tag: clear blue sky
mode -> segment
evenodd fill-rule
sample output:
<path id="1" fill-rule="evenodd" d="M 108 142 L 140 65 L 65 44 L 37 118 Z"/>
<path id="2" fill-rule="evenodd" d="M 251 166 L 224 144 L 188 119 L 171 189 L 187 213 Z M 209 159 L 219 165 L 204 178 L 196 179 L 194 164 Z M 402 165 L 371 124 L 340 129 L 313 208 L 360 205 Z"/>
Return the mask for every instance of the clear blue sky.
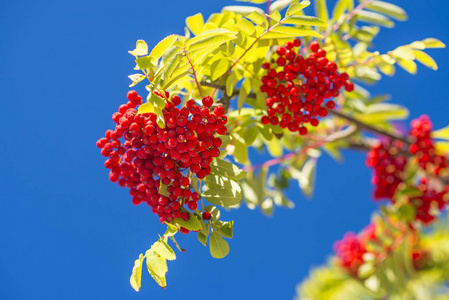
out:
<path id="1" fill-rule="evenodd" d="M 185 17 L 201 11 L 205 16 L 235 2 L 198 0 L 148 1 L 54 1 L 2 1 L 0 8 L 0 91 L 2 102 L 0 113 L 0 151 L 2 159 L 0 177 L 0 299 L 10 300 L 15 299 L 204 299 L 291 299 L 295 293 L 295 287 L 307 274 L 310 268 L 323 263 L 332 250 L 332 243 L 349 230 L 359 231 L 368 222 L 377 205 L 371 201 L 370 171 L 364 166 L 364 154 L 345 152 L 345 164 L 339 164 L 325 156 L 319 161 L 316 193 L 312 201 L 305 200 L 294 183 L 289 194 L 296 204 L 295 210 L 277 209 L 273 218 L 267 218 L 258 211 L 251 211 L 246 208 L 226 213 L 224 218 L 235 219 L 235 238 L 230 242 L 231 254 L 223 260 L 215 260 L 194 236 L 183 236 L 177 239 L 188 252 L 178 255 L 178 261 L 169 262 L 168 287 L 165 291 L 159 288 L 144 269 L 141 293 L 134 292 L 128 282 L 133 263 L 140 253 L 146 250 L 164 229 L 146 206 L 134 207 L 126 190 L 110 183 L 96 141 L 112 123 L 111 115 L 124 100 L 134 63 L 127 51 L 132 50 L 137 39 L 145 39 L 150 46 L 169 34 L 183 32 Z M 449 124 L 449 95 L 447 81 L 449 69 L 448 51 L 444 50 L 430 50 L 441 70 L 434 72 L 420 65 L 417 77 L 399 70 L 394 78 L 386 78 L 370 89 L 375 93 L 392 93 L 393 101 L 408 105 L 413 118 L 422 113 L 430 114 L 437 128 Z M 411 21 L 398 24 L 394 30 L 383 30 L 376 42 L 382 52 L 424 37 L 437 37 L 449 44 L 448 2 L 443 0 L 428 1 L 394 1 L 407 9 Z M 253 162 L 261 162 L 265 157 L 259 157 Z"/>

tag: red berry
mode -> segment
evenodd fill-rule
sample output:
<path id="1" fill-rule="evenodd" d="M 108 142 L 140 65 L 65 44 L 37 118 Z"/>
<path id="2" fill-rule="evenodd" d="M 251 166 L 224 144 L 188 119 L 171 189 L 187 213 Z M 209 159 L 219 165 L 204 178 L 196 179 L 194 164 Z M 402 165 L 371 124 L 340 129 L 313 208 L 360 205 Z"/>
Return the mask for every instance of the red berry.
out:
<path id="1" fill-rule="evenodd" d="M 211 218 L 211 213 L 208 211 L 204 211 L 202 214 L 203 219 L 206 220 L 210 220 Z"/>

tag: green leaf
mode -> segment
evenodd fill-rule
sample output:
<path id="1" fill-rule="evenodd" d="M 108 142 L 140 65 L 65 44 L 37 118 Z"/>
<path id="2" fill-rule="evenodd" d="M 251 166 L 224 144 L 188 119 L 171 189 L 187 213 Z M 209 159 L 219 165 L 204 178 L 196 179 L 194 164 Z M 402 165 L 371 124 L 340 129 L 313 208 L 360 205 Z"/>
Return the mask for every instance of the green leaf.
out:
<path id="1" fill-rule="evenodd" d="M 156 58 L 149 56 L 144 56 L 136 59 L 136 62 L 138 66 L 141 70 L 146 69 L 151 69 L 157 65 L 158 64 L 158 60 Z"/>
<path id="2" fill-rule="evenodd" d="M 397 20 L 404 21 L 408 19 L 407 13 L 400 7 L 393 4 L 381 1 L 374 1 L 366 5 L 367 9 L 384 14 Z"/>
<path id="3" fill-rule="evenodd" d="M 275 157 L 279 157 L 282 156 L 283 150 L 283 148 L 280 142 L 276 137 L 275 139 L 273 139 L 269 142 L 266 145 L 269 152 L 271 156 Z"/>
<path id="4" fill-rule="evenodd" d="M 193 34 L 198 35 L 201 33 L 204 25 L 204 21 L 203 17 L 201 13 L 199 13 L 197 14 L 186 18 L 186 24 L 187 26 Z"/>
<path id="5" fill-rule="evenodd" d="M 291 168 L 290 169 L 291 176 L 297 180 L 298 180 L 299 186 L 303 191 L 306 196 L 310 196 L 312 195 L 315 178 L 316 163 L 316 159 L 314 158 L 309 158 L 304 164 L 301 169 L 301 171 Z"/>
<path id="6" fill-rule="evenodd" d="M 335 4 L 332 16 L 333 16 L 332 19 L 336 22 L 345 11 L 352 11 L 353 9 L 353 0 L 337 0 L 339 1 Z"/>
<path id="7" fill-rule="evenodd" d="M 260 39 L 286 38 L 293 37 L 311 36 L 321 38 L 322 36 L 316 32 L 312 30 L 306 29 L 299 29 L 294 27 L 280 26 L 275 28 Z"/>
<path id="8" fill-rule="evenodd" d="M 229 178 L 238 181 L 242 179 L 246 176 L 246 173 L 237 166 L 229 162 L 222 160 L 223 159 L 214 158 L 210 164 L 211 172 L 211 174 L 217 175 Z"/>
<path id="9" fill-rule="evenodd" d="M 228 96 L 232 96 L 234 89 L 234 88 L 238 81 L 237 77 L 235 72 L 233 72 L 227 77 L 226 82 L 226 93 Z"/>
<path id="10" fill-rule="evenodd" d="M 166 232 L 165 232 L 163 237 L 165 238 L 174 236 L 177 233 L 178 229 L 176 226 L 169 223 L 165 223 L 167 224 L 167 228 Z"/>
<path id="11" fill-rule="evenodd" d="M 280 15 L 279 11 L 275 10 L 271 15 L 269 15 L 270 18 L 276 22 L 279 22 L 281 19 L 281 13 Z"/>
<path id="12" fill-rule="evenodd" d="M 248 149 L 245 143 L 243 138 L 242 138 L 236 134 L 233 135 L 235 148 L 234 150 L 234 156 L 235 160 L 239 163 L 244 164 L 248 162 Z"/>
<path id="13" fill-rule="evenodd" d="M 162 257 L 168 260 L 174 260 L 176 259 L 176 255 L 172 248 L 161 238 L 150 248 Z"/>
<path id="14" fill-rule="evenodd" d="M 362 10 L 357 13 L 357 19 L 360 21 L 374 24 L 390 28 L 394 27 L 394 23 L 388 18 L 383 15 L 374 12 L 364 11 L 366 10 Z"/>
<path id="15" fill-rule="evenodd" d="M 210 236 L 210 252 L 213 258 L 223 258 L 228 255 L 229 251 L 229 246 L 228 244 L 219 233 L 215 232 L 212 232 Z"/>
<path id="16" fill-rule="evenodd" d="M 197 231 L 202 229 L 202 226 L 200 222 L 195 216 L 195 215 L 190 212 L 186 212 L 189 214 L 189 219 L 186 221 L 185 221 L 180 218 L 174 219 L 174 222 L 178 225 L 185 228 L 193 231 Z"/>
<path id="17" fill-rule="evenodd" d="M 267 198 L 262 202 L 261 206 L 262 212 L 269 216 L 271 216 L 273 214 L 273 210 L 274 204 L 273 199 L 269 198 Z"/>
<path id="18" fill-rule="evenodd" d="M 147 77 L 144 76 L 146 75 L 140 74 L 135 74 L 127 76 L 132 80 L 132 84 L 130 85 L 129 86 L 129 87 L 133 87 L 134 86 Z"/>
<path id="19" fill-rule="evenodd" d="M 138 259 L 135 261 L 134 265 L 130 279 L 130 283 L 134 290 L 138 292 L 140 290 L 141 284 L 141 279 L 142 263 L 144 258 L 143 254 L 140 254 Z"/>
<path id="20" fill-rule="evenodd" d="M 295 3 L 291 4 L 287 10 L 286 15 L 286 17 L 292 16 L 302 12 L 303 8 L 304 8 L 310 5 L 310 3 L 308 0 L 304 1 L 304 0 L 299 3 Z"/>
<path id="21" fill-rule="evenodd" d="M 130 51 L 127 51 L 131 54 L 137 57 L 137 56 L 141 56 L 149 54 L 148 53 L 148 46 L 144 40 L 138 40 L 136 43 L 136 47 L 134 50 Z"/>
<path id="22" fill-rule="evenodd" d="M 326 0 L 316 0 L 314 1 L 315 7 L 315 13 L 317 17 L 327 23 L 329 19 L 327 6 L 326 4 Z"/>
<path id="23" fill-rule="evenodd" d="M 158 60 L 165 52 L 168 49 L 177 41 L 177 36 L 175 35 L 169 35 L 159 42 L 152 50 L 150 54 L 151 57 L 153 57 Z"/>
<path id="24" fill-rule="evenodd" d="M 404 107 L 399 105 L 384 103 L 377 103 L 369 106 L 358 118 L 363 122 L 371 123 L 373 124 L 389 120 L 395 120 L 406 119 L 409 114 L 408 110 Z"/>
<path id="25" fill-rule="evenodd" d="M 197 237 L 200 242 L 205 246 L 207 246 L 207 241 L 208 237 L 201 232 L 198 232 L 198 233 Z"/>
<path id="26" fill-rule="evenodd" d="M 207 31 L 203 32 L 195 37 L 186 42 L 186 46 L 189 51 L 200 49 L 204 51 L 208 50 L 211 48 L 215 49 L 219 45 L 223 44 L 225 42 L 236 38 L 235 33 L 223 28 L 214 29 Z"/>
<path id="27" fill-rule="evenodd" d="M 423 40 L 420 42 L 424 43 L 425 47 L 428 48 L 444 48 L 446 47 L 444 43 L 443 44 L 440 40 L 433 38 L 427 38 Z"/>
<path id="28" fill-rule="evenodd" d="M 244 138 L 247 146 L 251 146 L 254 142 L 257 137 L 258 133 L 258 129 L 257 126 L 253 126 L 251 127 L 250 127 L 245 131 Z"/>
<path id="29" fill-rule="evenodd" d="M 389 52 L 390 55 L 394 57 L 398 57 L 407 60 L 413 60 L 415 59 L 415 55 L 413 50 L 411 47 L 407 46 L 402 46 L 398 47 L 392 51 Z"/>
<path id="30" fill-rule="evenodd" d="M 327 26 L 327 23 L 324 22 L 318 18 L 312 16 L 307 16 L 301 15 L 297 16 L 293 16 L 288 19 L 282 23 L 298 25 L 315 26 Z"/>
<path id="31" fill-rule="evenodd" d="M 254 22 L 256 24 L 266 29 L 268 28 L 268 22 L 263 14 L 260 13 L 256 11 L 253 11 L 252 13 L 245 17 L 247 18 Z"/>
<path id="32" fill-rule="evenodd" d="M 437 64 L 436 63 L 433 59 L 432 57 L 431 57 L 426 53 L 422 51 L 418 50 L 413 50 L 416 60 L 423 64 L 424 65 L 434 70 L 437 70 L 438 68 Z"/>
<path id="33" fill-rule="evenodd" d="M 246 15 L 256 11 L 260 14 L 264 15 L 264 11 L 261 9 L 257 7 L 249 6 L 226 6 L 222 8 L 222 12 L 228 11 L 233 12 L 239 14 Z"/>
<path id="34" fill-rule="evenodd" d="M 219 229 L 218 228 L 218 233 L 224 237 L 227 238 L 233 238 L 233 227 L 234 221 L 230 221 L 228 222 L 223 222 L 223 223 Z"/>
<path id="35" fill-rule="evenodd" d="M 216 60 L 211 66 L 211 77 L 212 81 L 216 81 L 219 78 L 224 74 L 225 74 L 229 67 L 231 66 L 231 62 L 228 59 L 223 58 Z"/>
<path id="36" fill-rule="evenodd" d="M 219 176 L 212 175 L 208 175 L 204 180 L 204 182 L 208 188 L 207 190 L 202 193 L 203 197 L 207 199 L 210 203 L 221 206 L 226 207 L 231 207 L 235 206 L 239 204 L 241 200 L 241 188 L 238 183 L 228 178 Z"/>

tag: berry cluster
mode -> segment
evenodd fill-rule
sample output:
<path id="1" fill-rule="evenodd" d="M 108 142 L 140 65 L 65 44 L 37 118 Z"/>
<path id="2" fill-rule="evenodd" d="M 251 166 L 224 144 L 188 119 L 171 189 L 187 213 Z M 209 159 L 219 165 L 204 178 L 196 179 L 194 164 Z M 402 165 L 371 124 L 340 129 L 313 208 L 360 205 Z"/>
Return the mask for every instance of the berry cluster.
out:
<path id="1" fill-rule="evenodd" d="M 375 256 L 375 263 L 381 263 L 389 253 L 402 243 L 405 236 L 406 228 L 403 224 L 389 219 L 381 221 L 390 223 L 388 227 L 377 223 L 372 223 L 367 226 L 357 235 L 350 231 L 344 235 L 343 239 L 334 243 L 334 248 L 338 265 L 351 275 L 357 277 L 359 268 L 365 261 L 365 254 L 369 253 Z M 412 262 L 416 269 L 422 268 L 428 260 L 428 252 L 418 248 L 419 237 L 415 234 L 408 235 L 409 241 L 413 246 L 411 256 Z M 395 239 L 393 241 L 389 240 L 381 241 L 384 234 Z M 377 244 L 376 248 L 373 248 L 370 243 Z M 387 228 L 395 228 L 395 233 Z"/>
<path id="2" fill-rule="evenodd" d="M 430 135 L 432 130 L 432 124 L 428 116 L 424 115 L 416 119 L 412 120 L 411 125 L 411 129 L 410 133 L 413 143 L 409 148 L 409 152 L 417 158 L 419 165 L 422 169 L 427 170 L 437 175 L 439 174 L 441 170 L 447 168 L 447 162 L 444 156 L 437 154 L 432 139 Z"/>
<path id="3" fill-rule="evenodd" d="M 318 126 L 319 122 L 318 117 L 327 117 L 328 109 L 333 110 L 337 104 L 331 100 L 325 103 L 325 99 L 338 96 L 343 85 L 347 91 L 353 91 L 354 85 L 349 80 L 348 74 L 344 73 L 340 74 L 337 70 L 336 62 L 330 62 L 326 57 L 326 51 L 321 49 L 317 41 L 311 42 L 309 47 L 312 53 L 305 58 L 298 53 L 301 42 L 299 38 L 292 42 L 288 42 L 282 47 L 277 48 L 276 53 L 278 57 L 272 64 L 264 63 L 263 68 L 267 70 L 267 75 L 262 78 L 263 85 L 259 88 L 269 97 L 264 101 L 268 107 L 266 116 L 262 116 L 261 123 L 266 124 L 278 125 L 282 128 L 287 128 L 292 132 L 297 132 L 301 135 L 305 135 L 308 131 L 304 124 L 308 123 L 313 126 Z"/>
<path id="4" fill-rule="evenodd" d="M 438 192 L 434 189 L 429 186 L 428 178 L 423 177 L 420 181 L 420 185 L 418 186 L 418 190 L 423 194 L 419 196 L 410 197 L 409 201 L 416 209 L 416 219 L 420 221 L 424 224 L 429 224 L 435 220 L 435 214 L 434 210 L 441 211 L 448 204 L 449 188 L 446 186 L 443 190 Z"/>
<path id="5" fill-rule="evenodd" d="M 197 209 L 197 202 L 200 198 L 199 194 L 192 191 L 191 181 L 187 175 L 189 171 L 201 179 L 210 174 L 211 170 L 210 165 L 213 158 L 220 155 L 221 138 L 214 136 L 214 132 L 221 136 L 227 133 L 225 111 L 223 107 L 217 105 L 211 113 L 210 108 L 214 100 L 208 96 L 202 99 L 202 106 L 198 106 L 193 99 L 186 102 L 186 106 L 179 109 L 177 106 L 181 104 L 180 96 L 175 95 L 170 98 L 169 92 L 155 94 L 164 99 L 166 103 L 163 113 L 165 128 L 160 127 L 157 123 L 157 115 L 153 113 L 138 114 L 136 107 L 142 103 L 142 98 L 134 91 L 130 91 L 127 95 L 129 101 L 119 107 L 119 111 L 112 115 L 112 119 L 116 123 L 115 130 L 107 130 L 104 137 L 97 141 L 97 145 L 101 150 L 101 154 L 108 158 L 105 162 L 105 167 L 110 170 L 109 177 L 112 182 L 117 182 L 120 186 L 129 188 L 132 201 L 135 205 L 146 202 L 159 217 L 161 222 L 170 222 L 178 217 L 185 221 L 189 219 L 185 206 L 192 210 Z"/>
<path id="6" fill-rule="evenodd" d="M 349 232 L 344 235 L 343 239 L 334 243 L 334 249 L 339 265 L 345 269 L 350 275 L 356 276 L 359 268 L 364 262 L 364 254 L 368 252 L 366 247 L 367 241 L 365 243 L 365 239 L 361 239 L 361 237 L 356 235 L 352 232 Z"/>
<path id="7" fill-rule="evenodd" d="M 373 175 L 372 182 L 375 186 L 374 199 L 389 199 L 395 204 L 394 195 L 399 186 L 404 180 L 406 176 L 404 171 L 408 160 L 405 147 L 402 142 L 396 140 L 394 141 L 386 141 L 375 146 L 368 153 L 366 164 L 373 169 Z M 431 136 L 432 124 L 427 116 L 422 116 L 417 119 L 412 120 L 411 125 L 410 138 L 413 142 L 408 149 L 409 154 L 417 159 L 420 168 L 428 172 L 432 172 L 436 175 L 440 175 L 443 170 L 447 169 L 447 159 L 442 155 L 437 154 Z M 413 205 L 416 210 L 416 219 L 424 224 L 429 224 L 435 220 L 435 212 L 443 209 L 448 204 L 449 192 L 449 186 L 436 190 L 435 186 L 431 186 L 427 177 L 422 176 L 418 185 L 412 187 L 417 189 L 421 194 L 418 196 L 409 197 L 409 202 Z"/>
<path id="8" fill-rule="evenodd" d="M 400 141 L 394 140 L 396 141 L 387 141 L 383 143 L 380 143 L 372 148 L 368 153 L 366 163 L 367 166 L 373 168 L 373 173 L 372 182 L 375 186 L 374 199 L 384 199 L 386 198 L 392 200 L 397 188 L 404 178 L 404 170 L 408 159 L 403 155 L 400 154 L 404 144 Z"/>

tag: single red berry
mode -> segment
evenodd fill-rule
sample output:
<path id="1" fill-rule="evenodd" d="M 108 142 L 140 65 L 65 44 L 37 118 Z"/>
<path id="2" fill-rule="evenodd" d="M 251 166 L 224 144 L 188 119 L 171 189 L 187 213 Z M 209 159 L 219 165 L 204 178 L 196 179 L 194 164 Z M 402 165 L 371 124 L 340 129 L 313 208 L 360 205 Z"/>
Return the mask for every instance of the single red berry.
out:
<path id="1" fill-rule="evenodd" d="M 203 98 L 202 101 L 203 105 L 207 107 L 211 106 L 213 103 L 213 99 L 211 98 L 213 97 L 207 96 Z"/>
<path id="2" fill-rule="evenodd" d="M 208 211 L 204 211 L 202 215 L 203 219 L 206 220 L 210 220 L 211 218 L 211 213 Z"/>

